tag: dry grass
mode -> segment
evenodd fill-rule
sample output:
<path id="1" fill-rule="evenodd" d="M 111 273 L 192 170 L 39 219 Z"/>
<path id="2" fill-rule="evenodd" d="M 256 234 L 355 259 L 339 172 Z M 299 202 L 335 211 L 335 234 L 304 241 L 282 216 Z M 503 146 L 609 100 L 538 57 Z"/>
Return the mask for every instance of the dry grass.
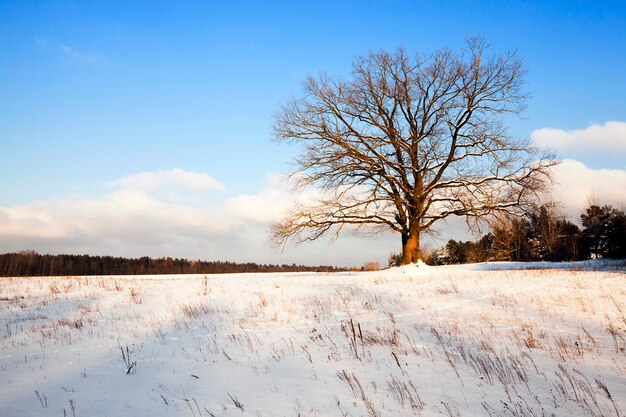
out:
<path id="1" fill-rule="evenodd" d="M 0 279 L 0 316 L 5 324 L 0 330 L 0 374 L 15 376 L 30 372 L 26 390 L 33 405 L 57 415 L 82 414 L 88 401 L 79 385 L 50 397 L 55 385 L 40 383 L 50 363 L 67 364 L 79 350 L 98 344 L 75 364 L 85 385 L 103 372 L 94 364 L 108 360 L 119 369 L 106 383 L 128 384 L 133 381 L 154 398 L 151 414 L 183 413 L 195 415 L 291 415 L 295 409 L 299 415 L 460 415 L 519 416 L 560 415 L 623 416 L 625 389 L 622 383 L 626 374 L 626 281 L 621 274 L 597 272 L 539 271 L 508 271 L 478 272 L 455 270 L 440 275 L 362 274 L 261 276 L 253 279 L 225 277 L 147 278 L 68 277 L 64 278 Z M 212 398 L 200 396 L 204 389 L 215 392 L 213 383 L 225 387 Z M 259 387 L 258 398 L 244 388 L 249 384 Z M 318 396 L 306 396 L 298 390 L 319 391 Z M 278 410 L 270 408 L 276 403 L 288 404 Z"/>

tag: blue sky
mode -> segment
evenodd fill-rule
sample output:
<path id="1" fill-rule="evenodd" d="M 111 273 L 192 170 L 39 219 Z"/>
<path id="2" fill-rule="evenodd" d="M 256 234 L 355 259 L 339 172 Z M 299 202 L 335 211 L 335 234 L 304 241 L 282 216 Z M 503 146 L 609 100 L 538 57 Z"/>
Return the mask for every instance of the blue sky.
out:
<path id="1" fill-rule="evenodd" d="M 626 154 L 621 144 L 624 127 L 620 124 L 603 130 L 608 121 L 626 123 L 626 2 L 381 1 L 377 2 L 325 1 L 263 2 L 44 2 L 0 1 L 0 211 L 0 251 L 31 248 L 41 252 L 106 253 L 133 256 L 181 256 L 193 258 L 318 263 L 358 264 L 377 256 L 385 260 L 396 239 L 369 240 L 348 238 L 332 247 L 322 244 L 275 253 L 263 244 L 267 218 L 230 219 L 243 236 L 225 245 L 222 234 L 180 232 L 179 225 L 164 224 L 168 232 L 152 238 L 147 224 L 141 246 L 122 233 L 102 235 L 96 232 L 103 223 L 133 224 L 129 218 L 102 216 L 118 207 L 113 203 L 124 188 L 122 179 L 150 172 L 164 188 L 141 190 L 164 210 L 206 209 L 225 217 L 234 201 L 274 201 L 289 198 L 275 175 L 285 171 L 298 149 L 271 142 L 271 116 L 279 104 L 300 93 L 300 83 L 308 74 L 327 73 L 348 76 L 352 57 L 381 49 L 393 50 L 402 47 L 427 54 L 441 47 L 459 48 L 468 34 L 483 34 L 496 52 L 515 48 L 527 66 L 528 109 L 521 119 L 512 121 L 511 132 L 527 138 L 538 132 L 559 133 L 574 142 L 556 149 L 561 158 L 580 162 L 587 178 L 610 171 L 616 192 L 604 191 L 599 196 L 611 202 L 624 201 Z M 60 213 L 74 211 L 90 219 L 69 230 Z M 221 187 L 189 187 L 197 178 L 194 173 L 219 182 Z M 607 137 L 604 148 L 584 146 L 596 136 Z M 336 254 L 356 244 L 368 249 L 361 254 Z M 209 224 L 184 225 L 188 228 L 211 228 Z M 551 135 L 541 143 L 552 146 Z M 240 247 L 244 254 L 226 251 Z M 600 127 L 590 134 L 589 126 Z M 573 213 L 578 207 L 565 207 Z"/>

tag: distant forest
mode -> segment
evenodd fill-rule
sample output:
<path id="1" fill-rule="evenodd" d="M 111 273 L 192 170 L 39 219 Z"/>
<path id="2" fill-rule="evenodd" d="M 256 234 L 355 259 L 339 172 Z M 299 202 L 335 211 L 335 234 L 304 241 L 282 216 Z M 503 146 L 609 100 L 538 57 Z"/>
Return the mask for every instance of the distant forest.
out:
<path id="1" fill-rule="evenodd" d="M 589 206 L 581 216 L 581 228 L 566 219 L 554 205 L 546 204 L 522 217 L 506 217 L 498 219 L 491 224 L 491 231 L 476 241 L 461 241 L 449 240 L 445 246 L 431 253 L 425 261 L 433 265 L 454 264 L 493 261 L 548 261 L 557 262 L 604 258 L 620 259 L 626 257 L 626 212 L 609 205 L 602 206 L 595 204 Z M 390 264 L 398 264 L 401 260 L 399 255 L 391 255 Z"/>
<path id="2" fill-rule="evenodd" d="M 327 266 L 279 265 L 270 265 L 251 263 L 242 263 L 177 259 L 167 257 L 155 259 L 147 257 L 129 259 L 121 257 L 78 255 L 42 255 L 32 251 L 25 251 L 18 253 L 9 253 L 0 255 L 0 276 L 65 276 L 110 275 L 143 275 L 166 274 L 197 274 L 293 272 L 338 272 L 346 269 Z"/>

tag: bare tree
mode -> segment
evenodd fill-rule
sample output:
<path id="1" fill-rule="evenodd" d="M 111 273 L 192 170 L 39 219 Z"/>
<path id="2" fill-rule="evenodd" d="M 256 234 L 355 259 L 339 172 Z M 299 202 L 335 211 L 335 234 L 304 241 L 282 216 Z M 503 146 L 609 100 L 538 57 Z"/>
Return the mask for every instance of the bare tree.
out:
<path id="1" fill-rule="evenodd" d="M 330 231 L 337 235 L 345 226 L 354 225 L 357 231 L 378 233 L 389 229 L 401 234 L 403 264 L 415 262 L 420 259 L 420 235 L 430 230 L 436 222 L 452 215 L 466 216 L 468 224 L 496 212 L 519 210 L 544 188 L 550 167 L 556 163 L 551 155 L 541 154 L 526 141 L 510 137 L 505 126 L 506 117 L 524 110 L 526 96 L 522 89 L 525 70 L 515 54 L 487 55 L 483 38 L 470 38 L 462 51 L 441 50 L 426 58 L 409 56 L 406 51 L 372 53 L 354 60 L 351 80 L 344 80 L 324 75 L 305 79 L 303 96 L 281 106 L 274 115 L 273 132 L 277 141 L 301 144 L 304 151 L 296 158 L 292 175 L 296 188 L 318 187 L 322 196 L 313 202 L 297 204 L 288 211 L 283 220 L 272 225 L 271 239 L 277 246 L 291 239 L 300 242 L 316 239 Z"/>
<path id="2" fill-rule="evenodd" d="M 495 260 L 502 261 L 528 261 L 530 256 L 531 248 L 531 242 L 529 242 L 530 232 L 529 222 L 523 217 L 507 213 L 499 213 L 489 218 L 489 225 L 492 231 Z"/>

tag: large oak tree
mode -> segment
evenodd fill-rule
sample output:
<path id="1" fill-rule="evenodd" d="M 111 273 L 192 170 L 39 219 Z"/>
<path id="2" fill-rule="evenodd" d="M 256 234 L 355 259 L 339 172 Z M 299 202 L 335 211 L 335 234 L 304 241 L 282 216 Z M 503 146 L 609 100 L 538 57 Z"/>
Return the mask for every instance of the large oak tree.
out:
<path id="1" fill-rule="evenodd" d="M 351 78 L 343 79 L 324 75 L 307 77 L 303 86 L 303 95 L 281 106 L 276 112 L 273 124 L 274 137 L 280 142 L 294 142 L 302 146 L 302 152 L 296 159 L 291 177 L 299 188 L 315 187 L 320 190 L 320 197 L 314 201 L 294 205 L 282 220 L 272 225 L 271 240 L 280 245 L 291 239 L 300 242 L 317 239 L 328 232 L 337 234 L 346 226 L 352 225 L 361 231 L 377 232 L 392 230 L 401 234 L 403 264 L 420 260 L 420 236 L 437 222 L 450 216 L 466 216 L 470 222 L 498 212 L 514 212 L 529 204 L 544 187 L 549 176 L 549 168 L 556 163 L 553 158 L 508 133 L 506 123 L 508 115 L 521 113 L 525 106 L 526 95 L 523 89 L 525 70 L 515 53 L 489 54 L 482 38 L 471 38 L 462 51 L 443 49 L 428 57 L 410 55 L 405 51 L 372 53 L 354 60 Z"/>

